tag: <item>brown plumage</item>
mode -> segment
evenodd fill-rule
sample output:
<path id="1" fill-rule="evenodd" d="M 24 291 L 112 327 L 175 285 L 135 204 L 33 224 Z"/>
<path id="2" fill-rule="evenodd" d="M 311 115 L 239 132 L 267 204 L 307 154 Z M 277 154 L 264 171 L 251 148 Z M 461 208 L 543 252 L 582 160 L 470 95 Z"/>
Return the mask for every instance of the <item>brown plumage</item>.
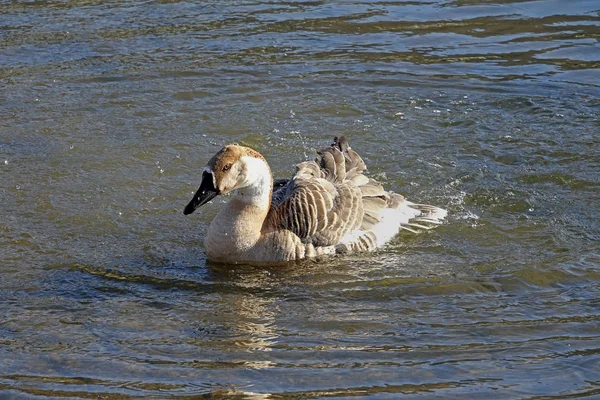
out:
<path id="1" fill-rule="evenodd" d="M 348 170 L 355 176 L 364 171 L 364 163 L 357 153 L 348 153 L 349 146 L 345 137 L 335 138 L 332 145 L 317 152 L 318 156 L 315 161 L 303 162 L 297 166 L 298 170 L 285 188 L 285 192 L 279 195 L 272 205 L 264 226 L 266 230 L 286 229 L 292 231 L 305 243 L 310 243 L 316 246 L 330 246 L 338 244 L 344 235 L 362 225 L 364 209 L 363 195 L 360 188 L 352 180 L 346 179 Z M 384 204 L 384 200 L 379 198 Z"/>

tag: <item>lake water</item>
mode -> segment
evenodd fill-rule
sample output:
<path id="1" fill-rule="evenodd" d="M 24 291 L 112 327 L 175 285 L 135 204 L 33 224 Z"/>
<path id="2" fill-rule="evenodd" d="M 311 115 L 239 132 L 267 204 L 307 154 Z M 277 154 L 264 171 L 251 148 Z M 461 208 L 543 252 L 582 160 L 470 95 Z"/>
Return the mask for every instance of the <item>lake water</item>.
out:
<path id="1" fill-rule="evenodd" d="M 50 1 L 0 1 L 0 397 L 156 398 L 195 395 L 210 398 L 302 399 L 325 398 L 501 398 L 600 397 L 600 3 L 596 0 L 282 1 Z M 450 216 L 442 227 L 417 235 L 404 233 L 377 253 L 294 264 L 283 268 L 226 267 L 207 264 L 202 242 L 209 223 L 226 199 L 221 197 L 187 218 L 181 212 L 198 186 L 204 164 L 223 145 L 237 140 L 262 152 L 279 178 L 291 175 L 297 162 L 313 157 L 313 149 L 329 144 L 335 135 L 346 135 L 368 164 L 371 175 L 412 200 L 447 207 Z"/>

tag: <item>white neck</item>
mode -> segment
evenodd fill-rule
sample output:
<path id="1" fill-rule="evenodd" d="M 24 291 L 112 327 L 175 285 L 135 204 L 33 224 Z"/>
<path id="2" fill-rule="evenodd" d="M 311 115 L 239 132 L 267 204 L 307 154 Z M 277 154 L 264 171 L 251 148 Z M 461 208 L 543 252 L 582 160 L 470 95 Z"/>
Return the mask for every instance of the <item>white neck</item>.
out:
<path id="1" fill-rule="evenodd" d="M 244 171 L 246 178 L 233 193 L 233 197 L 212 221 L 205 239 L 205 245 L 210 258 L 216 260 L 220 259 L 243 258 L 255 245 L 259 241 L 263 224 L 270 208 L 272 185 L 272 177 L 269 166 L 263 161 L 254 157 L 244 156 L 242 158 Z"/>
<path id="2" fill-rule="evenodd" d="M 269 167 L 263 160 L 253 157 L 245 156 L 240 159 L 245 163 L 246 173 L 246 180 L 238 189 L 234 191 L 234 198 L 243 203 L 256 206 L 262 208 L 268 209 L 270 206 L 272 191 L 272 175 Z"/>

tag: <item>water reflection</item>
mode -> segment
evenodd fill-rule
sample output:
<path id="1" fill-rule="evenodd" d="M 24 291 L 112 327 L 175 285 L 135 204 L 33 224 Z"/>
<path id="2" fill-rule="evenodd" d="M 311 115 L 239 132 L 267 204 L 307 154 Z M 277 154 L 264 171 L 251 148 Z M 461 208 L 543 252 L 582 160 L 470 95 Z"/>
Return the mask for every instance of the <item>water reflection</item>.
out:
<path id="1" fill-rule="evenodd" d="M 238 348 L 251 352 L 270 352 L 278 340 L 281 328 L 277 326 L 277 316 L 279 312 L 278 303 L 280 299 L 276 290 L 273 286 L 272 275 L 268 269 L 246 266 L 239 266 L 235 267 L 213 264 L 209 264 L 212 279 L 216 283 L 220 283 L 231 288 L 231 293 L 222 297 L 222 303 L 229 311 L 233 317 L 236 336 L 235 344 Z M 274 363 L 268 360 L 262 360 L 259 355 L 258 359 L 245 360 L 245 364 L 250 368 L 262 369 L 272 367 Z"/>

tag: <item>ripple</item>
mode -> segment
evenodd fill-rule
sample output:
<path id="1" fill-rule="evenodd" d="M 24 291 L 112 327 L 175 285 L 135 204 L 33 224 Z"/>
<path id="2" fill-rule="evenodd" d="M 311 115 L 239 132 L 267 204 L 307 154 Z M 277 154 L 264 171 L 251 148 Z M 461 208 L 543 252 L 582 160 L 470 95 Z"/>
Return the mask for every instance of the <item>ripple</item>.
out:
<path id="1" fill-rule="evenodd" d="M 376 397 L 565 397 L 598 395 L 599 319 L 597 134 L 598 106 L 597 7 L 593 1 L 570 2 L 568 8 L 552 0 L 522 2 L 449 0 L 389 2 L 216 2 L 197 4 L 176 0 L 133 2 L 1 2 L 0 72 L 4 115 L 0 123 L 0 167 L 2 204 L 0 286 L 1 299 L 0 396 L 101 397 L 113 398 L 182 396 L 259 398 Z M 297 263 L 281 269 L 207 264 L 202 241 L 208 225 L 225 200 L 215 201 L 189 219 L 180 214 L 204 163 L 226 142 L 246 143 L 265 154 L 277 176 L 289 176 L 296 161 L 312 157 L 312 148 L 338 134 L 348 135 L 376 178 L 411 199 L 441 205 L 450 211 L 446 224 L 420 235 L 402 233 L 387 247 L 374 253 Z"/>

